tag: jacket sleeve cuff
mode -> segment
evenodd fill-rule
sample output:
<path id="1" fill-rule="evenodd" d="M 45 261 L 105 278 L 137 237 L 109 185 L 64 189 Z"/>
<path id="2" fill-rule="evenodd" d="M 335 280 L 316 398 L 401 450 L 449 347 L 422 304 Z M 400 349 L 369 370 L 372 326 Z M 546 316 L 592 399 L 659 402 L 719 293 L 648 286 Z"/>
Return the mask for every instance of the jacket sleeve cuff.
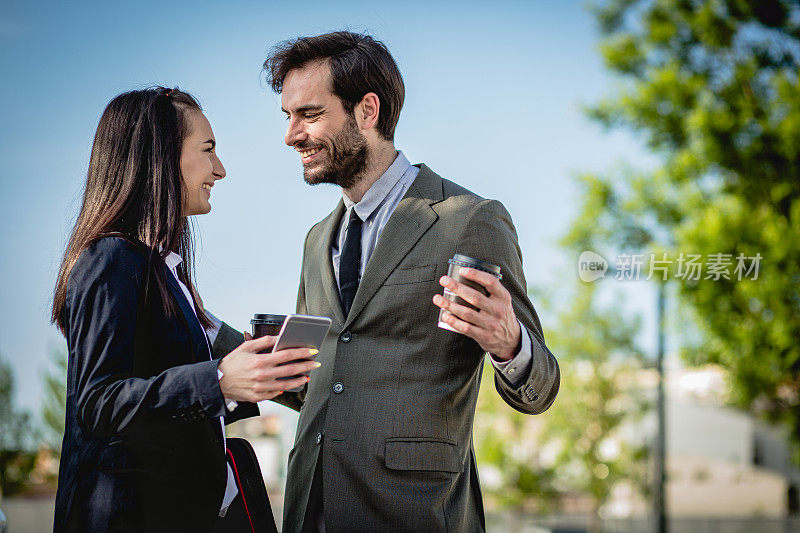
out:
<path id="1" fill-rule="evenodd" d="M 200 405 L 203 411 L 207 412 L 209 417 L 217 417 L 224 416 L 226 412 L 225 403 L 219 384 L 217 376 L 217 369 L 218 361 L 214 360 L 210 360 L 206 362 L 196 363 L 200 368 L 195 375 L 195 382 L 199 395 Z"/>

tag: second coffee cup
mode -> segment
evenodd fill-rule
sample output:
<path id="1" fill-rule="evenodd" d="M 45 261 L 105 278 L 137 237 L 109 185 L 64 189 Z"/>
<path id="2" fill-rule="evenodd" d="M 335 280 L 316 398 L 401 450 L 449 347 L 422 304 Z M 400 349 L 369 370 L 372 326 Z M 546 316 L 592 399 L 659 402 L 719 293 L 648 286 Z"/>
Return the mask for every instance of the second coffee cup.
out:
<path id="1" fill-rule="evenodd" d="M 253 339 L 268 335 L 273 336 L 277 336 L 280 332 L 283 324 L 286 318 L 286 315 L 269 314 L 255 314 L 253 319 L 251 321 Z M 268 353 L 272 350 L 270 350 L 260 353 Z"/>

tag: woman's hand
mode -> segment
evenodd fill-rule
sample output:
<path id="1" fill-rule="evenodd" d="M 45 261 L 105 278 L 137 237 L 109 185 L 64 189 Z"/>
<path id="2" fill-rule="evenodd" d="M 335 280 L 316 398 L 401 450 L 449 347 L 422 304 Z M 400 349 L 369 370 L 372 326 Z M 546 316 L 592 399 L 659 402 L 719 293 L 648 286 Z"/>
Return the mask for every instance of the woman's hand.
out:
<path id="1" fill-rule="evenodd" d="M 319 367 L 320 363 L 309 359 L 319 350 L 304 348 L 280 350 L 272 353 L 260 353 L 273 347 L 278 337 L 266 336 L 253 340 L 247 340 L 221 360 L 218 367 L 223 374 L 220 380 L 220 387 L 225 398 L 229 400 L 255 402 L 272 399 L 286 390 L 300 387 L 309 381 L 309 377 L 303 376 L 292 379 L 279 379 L 298 375 Z"/>

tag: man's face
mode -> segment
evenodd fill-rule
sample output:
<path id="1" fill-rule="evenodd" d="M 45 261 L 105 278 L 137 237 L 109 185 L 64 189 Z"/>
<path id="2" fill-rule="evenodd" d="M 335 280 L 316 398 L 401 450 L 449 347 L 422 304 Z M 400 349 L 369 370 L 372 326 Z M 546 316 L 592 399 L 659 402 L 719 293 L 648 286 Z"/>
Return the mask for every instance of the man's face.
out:
<path id="1" fill-rule="evenodd" d="M 333 93 L 329 67 L 326 62 L 316 61 L 297 69 L 291 70 L 284 79 L 282 94 L 282 108 L 289 122 L 285 138 L 286 144 L 293 147 L 300 155 L 305 181 L 310 184 L 333 183 L 347 189 L 359 181 L 367 163 L 368 149 L 366 139 L 360 131 L 353 114 L 346 112 L 339 97 Z"/>

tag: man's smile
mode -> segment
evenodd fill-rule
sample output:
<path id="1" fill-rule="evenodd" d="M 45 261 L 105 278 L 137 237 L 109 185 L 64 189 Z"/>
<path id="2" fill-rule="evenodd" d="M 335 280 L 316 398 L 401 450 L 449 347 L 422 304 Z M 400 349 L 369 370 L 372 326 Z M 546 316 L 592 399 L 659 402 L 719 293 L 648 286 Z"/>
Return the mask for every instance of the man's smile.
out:
<path id="1" fill-rule="evenodd" d="M 317 148 L 301 149 L 297 149 L 297 150 L 301 156 L 301 163 L 306 164 L 317 158 L 314 156 L 323 151 L 323 147 L 315 147 Z"/>

